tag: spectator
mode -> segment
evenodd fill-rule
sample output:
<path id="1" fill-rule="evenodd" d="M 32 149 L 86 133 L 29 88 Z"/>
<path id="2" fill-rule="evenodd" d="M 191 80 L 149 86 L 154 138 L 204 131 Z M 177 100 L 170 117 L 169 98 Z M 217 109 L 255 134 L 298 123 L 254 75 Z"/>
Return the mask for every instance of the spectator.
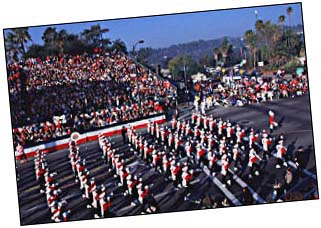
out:
<path id="1" fill-rule="evenodd" d="M 110 125 L 133 120 L 163 112 L 165 106 L 171 106 L 175 100 L 176 92 L 173 87 L 148 72 L 145 68 L 132 62 L 126 55 L 115 52 L 90 55 L 86 54 L 73 56 L 68 55 L 54 56 L 49 56 L 44 60 L 37 58 L 30 58 L 22 62 L 8 65 L 8 79 L 14 140 L 15 145 L 19 143 L 28 146 L 38 143 L 46 142 L 70 135 L 74 131 L 83 132 Z M 158 101 L 166 97 L 166 101 L 163 105 Z M 167 86 L 163 87 L 164 82 Z"/>
<path id="2" fill-rule="evenodd" d="M 246 187 L 242 189 L 242 203 L 245 205 L 252 205 L 254 201 L 253 198 L 253 197 L 249 190 L 248 191 L 248 187 L 247 189 Z"/>

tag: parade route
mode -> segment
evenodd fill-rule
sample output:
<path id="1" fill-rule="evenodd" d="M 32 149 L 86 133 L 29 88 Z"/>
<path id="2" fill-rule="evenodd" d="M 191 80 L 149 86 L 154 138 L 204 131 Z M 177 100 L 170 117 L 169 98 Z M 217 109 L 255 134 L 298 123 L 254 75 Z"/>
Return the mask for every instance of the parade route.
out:
<path id="1" fill-rule="evenodd" d="M 111 136 L 112 147 L 117 149 L 117 153 L 126 158 L 126 164 L 132 172 L 139 173 L 141 178 L 149 185 L 160 208 L 160 212 L 192 210 L 202 208 L 201 202 L 205 196 L 211 196 L 220 201 L 226 197 L 232 206 L 242 205 L 241 200 L 242 188 L 247 187 L 255 200 L 258 204 L 271 202 L 273 187 L 276 179 L 282 180 L 286 168 L 275 169 L 276 160 L 272 158 L 261 166 L 262 172 L 260 176 L 249 179 L 245 172 L 229 170 L 233 180 L 231 185 L 223 185 L 220 176 L 212 176 L 206 166 L 196 174 L 191 186 L 189 199 L 185 200 L 183 192 L 179 189 L 175 189 L 172 183 L 165 180 L 164 176 L 149 165 L 133 152 L 127 144 L 123 144 L 121 135 Z M 227 108 L 221 107 L 211 110 L 206 114 L 235 122 L 242 122 L 246 128 L 267 129 L 268 121 L 267 111 L 272 108 L 276 115 L 276 121 L 282 121 L 278 129 L 273 132 L 272 137 L 284 132 L 286 145 L 289 152 L 293 154 L 300 145 L 304 147 L 307 160 L 304 176 L 296 178 L 295 188 L 308 192 L 315 188 L 315 170 L 314 153 L 312 137 L 311 120 L 309 115 L 297 115 L 298 112 L 309 113 L 310 108 L 307 96 L 293 99 L 286 99 L 265 103 L 250 105 L 243 107 L 231 107 Z M 109 192 L 113 192 L 115 196 L 111 210 L 114 216 L 140 214 L 139 203 L 130 197 L 126 196 L 114 177 L 109 174 L 110 167 L 102 161 L 102 153 L 99 148 L 98 140 L 79 145 L 80 155 L 86 159 L 86 165 L 96 180 L 97 185 L 104 184 Z M 18 184 L 18 192 L 20 208 L 20 213 L 22 224 L 30 224 L 42 222 L 50 222 L 50 215 L 49 210 L 46 206 L 44 196 L 39 193 L 39 186 L 36 181 L 33 166 L 33 162 L 30 158 L 26 164 L 17 164 Z M 92 209 L 86 207 L 86 203 L 76 183 L 74 183 L 71 167 L 68 161 L 68 149 L 49 153 L 46 157 L 50 170 L 58 173 L 57 180 L 62 190 L 62 199 L 67 200 L 69 209 L 73 211 L 69 220 L 90 219 L 94 217 Z M 187 119 L 191 117 L 190 108 L 181 110 L 181 119 Z M 140 129 L 139 134 L 146 136 L 149 142 L 154 143 L 148 136 L 146 129 Z M 310 180 L 306 181 L 306 175 L 311 176 Z M 292 167 L 294 163 L 290 161 L 289 163 Z"/>

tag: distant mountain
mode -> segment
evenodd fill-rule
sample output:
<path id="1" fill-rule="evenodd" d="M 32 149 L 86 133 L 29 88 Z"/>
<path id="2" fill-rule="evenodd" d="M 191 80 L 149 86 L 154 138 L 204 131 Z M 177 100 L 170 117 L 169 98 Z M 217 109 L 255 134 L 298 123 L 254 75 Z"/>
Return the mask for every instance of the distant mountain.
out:
<path id="1" fill-rule="evenodd" d="M 221 37 L 221 38 L 209 40 L 201 40 L 185 43 L 180 44 L 172 45 L 166 48 L 151 49 L 152 53 L 147 60 L 149 64 L 161 64 L 162 67 L 166 66 L 168 61 L 174 57 L 178 55 L 184 55 L 191 56 L 194 60 L 198 61 L 204 56 L 208 55 L 213 59 L 213 51 L 215 47 L 220 47 L 225 37 Z M 235 47 L 235 52 L 240 53 L 240 47 L 247 45 L 245 42 L 241 40 L 241 37 L 227 37 L 229 42 Z M 303 25 L 296 25 L 291 27 L 292 31 L 296 33 L 303 33 Z M 289 26 L 284 26 L 284 29 L 289 29 Z"/>
<path id="2" fill-rule="evenodd" d="M 152 49 L 152 54 L 149 56 L 148 61 L 149 64 L 161 64 L 163 67 L 167 61 L 178 55 L 182 55 L 191 56 L 194 60 L 198 61 L 198 60 L 208 54 L 212 59 L 214 47 L 220 47 L 223 41 L 224 37 L 221 38 L 210 40 L 202 40 L 196 41 L 180 44 L 172 45 L 166 48 Z M 236 48 L 240 48 L 242 44 L 241 37 L 227 37 L 229 42 Z"/>

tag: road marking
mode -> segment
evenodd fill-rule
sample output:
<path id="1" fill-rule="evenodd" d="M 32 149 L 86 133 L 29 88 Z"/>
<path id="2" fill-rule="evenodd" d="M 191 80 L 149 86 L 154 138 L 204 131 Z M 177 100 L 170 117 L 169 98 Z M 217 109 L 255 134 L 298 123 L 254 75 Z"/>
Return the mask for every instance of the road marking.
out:
<path id="1" fill-rule="evenodd" d="M 155 195 L 155 197 L 153 198 L 157 199 L 161 197 L 172 193 L 178 191 L 174 189 L 173 189 L 172 190 L 160 193 L 160 194 Z"/>
<path id="2" fill-rule="evenodd" d="M 117 213 L 120 213 L 133 208 L 137 206 L 135 202 L 135 205 L 133 205 L 131 204 L 118 210 Z"/>
<path id="3" fill-rule="evenodd" d="M 201 182 L 201 179 L 199 178 L 196 179 L 190 182 L 191 185 L 197 184 L 197 183 Z"/>
<path id="4" fill-rule="evenodd" d="M 289 131 L 281 132 L 285 135 L 290 134 L 303 133 L 308 132 L 312 132 L 312 129 L 305 129 L 307 130 L 301 130 L 293 131 Z M 271 134 L 274 135 L 279 135 L 277 134 Z"/>
<path id="5" fill-rule="evenodd" d="M 205 165 L 202 170 L 210 177 L 213 182 L 224 194 L 235 206 L 239 206 L 242 205 L 240 201 L 226 188 L 224 187 L 223 186 L 222 182 L 217 178 L 211 175 L 209 170 Z"/>
<path id="6" fill-rule="evenodd" d="M 240 178 L 231 170 L 229 168 L 229 172 L 233 175 L 233 179 L 243 188 L 247 188 L 251 193 L 253 197 L 257 202 L 261 204 L 266 203 L 266 201 L 256 192 L 245 182 Z"/>
<path id="7" fill-rule="evenodd" d="M 233 175 L 233 179 L 243 188 L 247 188 L 251 193 L 253 197 L 257 202 L 262 204 L 267 202 L 256 192 L 244 181 L 239 177 L 230 169 L 227 170 Z M 218 162 L 218 163 L 221 167 L 221 162 L 219 161 Z"/>

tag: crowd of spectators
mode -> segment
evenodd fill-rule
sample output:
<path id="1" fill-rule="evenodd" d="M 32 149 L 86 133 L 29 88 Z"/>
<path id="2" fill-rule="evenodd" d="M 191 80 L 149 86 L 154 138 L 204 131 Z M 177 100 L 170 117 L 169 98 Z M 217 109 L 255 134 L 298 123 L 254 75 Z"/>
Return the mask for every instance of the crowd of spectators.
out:
<path id="1" fill-rule="evenodd" d="M 71 134 L 74 131 L 82 132 L 114 124 L 141 118 L 162 112 L 169 107 L 175 106 L 176 92 L 169 83 L 158 78 L 147 69 L 136 63 L 127 56 L 118 52 L 102 52 L 91 55 L 87 54 L 72 56 L 68 55 L 54 56 L 49 56 L 44 60 L 37 58 L 30 58 L 25 61 L 8 65 L 8 78 L 12 125 L 14 129 L 14 143 L 29 144 L 48 141 Z"/>
<path id="2" fill-rule="evenodd" d="M 234 80 L 227 78 L 219 82 L 215 82 L 210 80 L 197 82 L 194 85 L 194 90 L 196 93 L 194 104 L 198 109 L 199 105 L 204 110 L 213 106 L 243 106 L 248 104 L 265 102 L 268 101 L 272 101 L 276 99 L 300 96 L 304 95 L 308 93 L 308 81 L 306 75 L 294 75 L 290 76 L 281 75 L 262 78 L 264 77 L 257 77 L 249 78 L 245 77 Z"/>

